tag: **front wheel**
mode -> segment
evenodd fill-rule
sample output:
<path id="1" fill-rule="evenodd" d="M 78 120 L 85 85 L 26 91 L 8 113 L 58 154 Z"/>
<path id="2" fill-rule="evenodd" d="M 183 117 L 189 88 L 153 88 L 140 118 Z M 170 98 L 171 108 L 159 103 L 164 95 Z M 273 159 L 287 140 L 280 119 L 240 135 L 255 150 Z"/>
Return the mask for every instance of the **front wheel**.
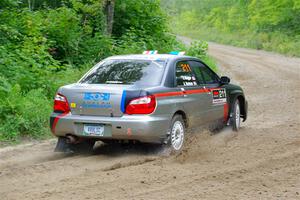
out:
<path id="1" fill-rule="evenodd" d="M 185 125 L 183 119 L 181 115 L 175 115 L 172 120 L 172 122 L 169 131 L 169 138 L 168 145 L 171 150 L 171 153 L 179 153 L 182 149 L 184 144 L 185 138 Z"/>
<path id="2" fill-rule="evenodd" d="M 232 126 L 232 128 L 234 131 L 238 131 L 240 128 L 241 119 L 240 112 L 240 104 L 238 99 L 236 99 L 233 105 L 232 114 L 231 122 Z"/>

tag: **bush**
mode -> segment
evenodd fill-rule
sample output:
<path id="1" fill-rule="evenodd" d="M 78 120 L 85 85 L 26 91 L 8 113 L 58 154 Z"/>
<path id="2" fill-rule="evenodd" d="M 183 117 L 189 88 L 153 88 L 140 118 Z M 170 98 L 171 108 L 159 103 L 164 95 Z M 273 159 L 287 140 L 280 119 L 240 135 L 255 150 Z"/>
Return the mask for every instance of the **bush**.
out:
<path id="1" fill-rule="evenodd" d="M 188 55 L 200 58 L 204 58 L 207 57 L 208 45 L 208 43 L 207 42 L 198 40 L 199 41 L 196 41 L 192 42 L 187 52 Z"/>
<path id="2" fill-rule="evenodd" d="M 20 85 L 15 85 L 0 101 L 1 118 L 0 129 L 0 141 L 15 141 L 22 136 L 31 136 L 35 138 L 41 138 L 49 133 L 48 126 L 49 122 L 48 120 L 51 109 L 51 104 L 47 98 L 46 98 L 42 89 L 31 90 L 25 95 L 22 94 Z"/>

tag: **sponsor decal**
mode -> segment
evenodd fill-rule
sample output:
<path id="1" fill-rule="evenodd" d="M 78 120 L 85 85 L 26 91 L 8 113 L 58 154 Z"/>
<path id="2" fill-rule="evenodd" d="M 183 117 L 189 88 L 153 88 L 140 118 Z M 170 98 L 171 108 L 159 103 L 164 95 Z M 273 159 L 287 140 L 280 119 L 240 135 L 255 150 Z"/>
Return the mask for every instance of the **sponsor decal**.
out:
<path id="1" fill-rule="evenodd" d="M 213 104 L 223 104 L 227 102 L 226 95 L 226 90 L 223 88 L 219 89 L 213 89 L 212 92 L 213 100 Z"/>
<path id="2" fill-rule="evenodd" d="M 110 97 L 110 93 L 102 93 L 98 92 L 94 93 L 93 93 L 88 92 L 84 93 L 84 100 L 97 101 L 109 101 Z"/>
<path id="3" fill-rule="evenodd" d="M 77 105 L 75 104 L 77 103 L 71 102 L 70 107 L 72 108 L 76 108 Z"/>
<path id="4" fill-rule="evenodd" d="M 80 106 L 83 108 L 98 108 L 107 109 L 112 108 L 112 106 L 109 101 L 110 99 L 110 93 L 102 93 L 98 92 L 90 93 L 92 92 L 87 92 L 85 93 L 84 94 L 84 98 L 83 96 L 84 101 L 82 105 Z"/>

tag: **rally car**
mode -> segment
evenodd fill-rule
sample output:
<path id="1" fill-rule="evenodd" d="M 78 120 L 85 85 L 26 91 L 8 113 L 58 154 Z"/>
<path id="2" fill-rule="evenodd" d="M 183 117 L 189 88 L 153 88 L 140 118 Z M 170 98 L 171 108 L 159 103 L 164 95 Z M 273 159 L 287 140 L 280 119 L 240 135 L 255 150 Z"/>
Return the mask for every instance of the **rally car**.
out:
<path id="1" fill-rule="evenodd" d="M 174 53 L 170 54 L 157 54 L 148 50 L 145 54 L 135 55 L 114 56 L 105 59 L 97 64 L 76 83 L 59 88 L 54 99 L 54 110 L 50 118 L 50 125 L 53 134 L 58 137 L 56 151 L 74 150 L 82 146 L 92 149 L 96 141 L 111 142 L 132 141 L 146 143 L 158 143 L 167 145 L 173 152 L 178 152 L 183 148 L 187 128 L 209 124 L 223 123 L 225 125 L 231 125 L 234 131 L 239 131 L 241 121 L 247 120 L 247 102 L 241 87 L 229 83 L 230 79 L 226 76 L 220 77 L 203 62 L 197 58 Z"/>

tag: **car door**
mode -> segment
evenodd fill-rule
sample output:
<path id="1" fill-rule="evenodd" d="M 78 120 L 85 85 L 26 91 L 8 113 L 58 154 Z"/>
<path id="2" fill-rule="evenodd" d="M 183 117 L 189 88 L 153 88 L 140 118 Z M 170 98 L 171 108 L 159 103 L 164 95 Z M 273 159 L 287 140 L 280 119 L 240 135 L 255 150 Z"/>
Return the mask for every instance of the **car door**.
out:
<path id="1" fill-rule="evenodd" d="M 220 83 L 219 78 L 211 69 L 202 63 L 200 62 L 192 61 L 191 66 L 192 64 L 193 68 L 198 76 L 201 74 L 203 78 L 203 82 L 200 85 L 207 89 L 207 93 L 209 100 L 208 106 L 209 108 L 209 112 L 207 116 L 208 121 L 213 121 L 221 119 L 224 117 L 224 109 L 226 109 L 227 103 L 226 92 L 225 88 L 220 87 Z"/>
<path id="2" fill-rule="evenodd" d="M 183 105 L 184 109 L 188 116 L 189 122 L 191 126 L 202 124 L 207 121 L 206 117 L 209 107 L 207 106 L 210 102 L 210 98 L 205 91 L 204 87 L 199 85 L 201 82 L 201 80 L 198 80 L 194 72 L 193 68 L 188 60 L 184 60 L 176 62 L 176 87 L 180 88 L 183 93 L 184 98 L 183 99 Z"/>

